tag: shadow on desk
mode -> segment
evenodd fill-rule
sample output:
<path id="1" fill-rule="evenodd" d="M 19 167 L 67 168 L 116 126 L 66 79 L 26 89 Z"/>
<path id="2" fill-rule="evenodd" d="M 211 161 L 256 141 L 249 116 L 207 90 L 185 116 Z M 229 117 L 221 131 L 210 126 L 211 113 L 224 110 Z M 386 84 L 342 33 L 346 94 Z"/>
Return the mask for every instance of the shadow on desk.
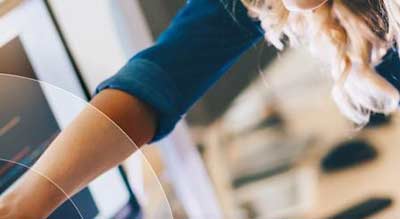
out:
<path id="1" fill-rule="evenodd" d="M 305 216 L 305 218 L 325 218 L 373 196 L 383 197 L 390 197 L 394 201 L 391 207 L 373 216 L 374 219 L 389 219 L 398 218 L 400 214 L 400 206 L 398 203 L 400 200 L 400 174 L 399 170 L 400 162 L 400 145 L 397 145 L 400 132 L 400 126 L 389 126 L 387 127 L 369 131 L 365 134 L 370 142 L 377 146 L 379 156 L 375 160 L 352 168 L 332 173 L 319 173 L 317 182 L 315 202 L 314 206 Z M 301 166 L 306 166 L 317 169 L 319 165 L 319 161 L 325 152 L 321 151 L 309 157 Z M 382 132 L 386 133 L 383 136 Z"/>

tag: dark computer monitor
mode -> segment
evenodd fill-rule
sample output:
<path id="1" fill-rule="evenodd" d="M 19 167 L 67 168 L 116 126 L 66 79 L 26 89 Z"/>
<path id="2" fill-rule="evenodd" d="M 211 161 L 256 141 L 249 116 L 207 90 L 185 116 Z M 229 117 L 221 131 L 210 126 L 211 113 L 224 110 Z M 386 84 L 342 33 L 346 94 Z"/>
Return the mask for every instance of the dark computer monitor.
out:
<path id="1" fill-rule="evenodd" d="M 25 166 L 30 166 L 34 163 L 60 131 L 85 105 L 74 106 L 73 110 L 65 108 L 66 103 L 61 100 L 52 97 L 51 91 L 46 90 L 43 86 L 30 80 L 17 78 L 19 76 L 27 78 L 41 80 L 65 89 L 82 98 L 86 98 L 84 90 L 67 54 L 45 4 L 42 0 L 29 0 L 22 3 L 0 18 L 0 157 L 0 193 L 4 192 L 11 185 L 27 170 Z M 88 187 L 76 195 L 72 199 L 85 219 L 104 218 L 111 218 L 126 206 L 130 198 L 123 181 L 116 168 L 103 175 Z M 71 202 L 65 202 L 49 219 L 70 219 L 81 218 Z M 13 161 L 22 165 L 18 165 L 9 161 Z M 7 74 L 12 77 L 4 76 Z"/>

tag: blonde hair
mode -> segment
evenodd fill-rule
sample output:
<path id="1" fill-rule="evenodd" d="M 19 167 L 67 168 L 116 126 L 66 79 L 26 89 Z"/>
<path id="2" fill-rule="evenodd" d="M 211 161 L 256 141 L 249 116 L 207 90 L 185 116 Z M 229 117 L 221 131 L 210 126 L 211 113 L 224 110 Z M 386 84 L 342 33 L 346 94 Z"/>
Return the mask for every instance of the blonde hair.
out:
<path id="1" fill-rule="evenodd" d="M 343 114 L 357 124 L 362 126 L 368 123 L 371 113 L 380 113 L 389 114 L 397 109 L 400 98 L 399 92 L 387 81 L 374 70 L 374 66 L 378 64 L 389 48 L 400 42 L 400 0 L 331 0 L 315 10 L 309 11 L 299 11 L 295 12 L 287 10 L 282 0 L 242 0 L 248 9 L 251 16 L 255 17 L 261 21 L 261 26 L 266 30 L 265 39 L 279 49 L 284 49 L 284 39 L 288 39 L 289 45 L 294 46 L 301 44 L 307 44 L 315 54 L 316 53 L 325 60 L 329 60 L 334 81 L 334 86 L 332 90 L 332 95 L 334 100 Z"/>

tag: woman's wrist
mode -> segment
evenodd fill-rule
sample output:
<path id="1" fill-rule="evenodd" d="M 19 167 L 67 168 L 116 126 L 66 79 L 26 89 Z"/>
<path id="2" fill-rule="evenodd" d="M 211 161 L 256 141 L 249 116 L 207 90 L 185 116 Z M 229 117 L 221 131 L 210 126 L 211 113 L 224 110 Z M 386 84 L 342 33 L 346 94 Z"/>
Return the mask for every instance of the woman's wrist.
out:
<path id="1" fill-rule="evenodd" d="M 37 211 L 27 209 L 22 202 L 21 204 L 16 194 L 10 193 L 7 194 L 0 197 L 0 219 L 45 219 L 45 217 L 46 216 L 37 214 Z"/>
<path id="2" fill-rule="evenodd" d="M 9 218 L 11 219 L 11 214 L 13 211 L 13 204 L 11 200 L 7 201 L 8 198 L 4 196 L 0 197 L 0 219 L 6 218 L 5 219 Z"/>
<path id="3" fill-rule="evenodd" d="M 12 187 L 7 191 L 4 195 L 0 196 L 0 219 L 46 219 L 56 207 L 58 207 L 57 203 L 60 203 L 66 199 L 64 194 L 54 185 L 50 181 L 39 175 L 29 171 Z"/>

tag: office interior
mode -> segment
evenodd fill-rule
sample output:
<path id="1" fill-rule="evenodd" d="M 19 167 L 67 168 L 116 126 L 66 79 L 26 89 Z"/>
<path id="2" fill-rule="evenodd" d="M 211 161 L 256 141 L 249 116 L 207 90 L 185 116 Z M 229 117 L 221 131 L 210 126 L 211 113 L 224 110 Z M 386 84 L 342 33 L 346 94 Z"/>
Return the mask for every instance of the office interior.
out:
<path id="1" fill-rule="evenodd" d="M 157 219 L 162 218 L 187 219 L 207 218 L 214 219 L 269 219 L 302 218 L 307 219 L 332 218 L 350 208 L 373 198 L 381 201 L 372 218 L 393 219 L 400 215 L 400 176 L 398 172 L 400 150 L 397 144 L 397 136 L 400 129 L 400 117 L 398 113 L 388 116 L 377 114 L 372 116 L 370 123 L 360 130 L 342 116 L 331 98 L 331 81 L 328 68 L 312 55 L 308 49 L 302 47 L 277 51 L 266 43 L 261 42 L 242 56 L 223 78 L 198 102 L 177 126 L 174 132 L 161 142 L 146 146 L 117 167 L 103 175 L 72 199 L 82 213 L 78 214 L 71 202 L 62 206 L 52 217 L 61 219 L 82 217 L 86 219 L 131 218 Z M 74 115 L 71 111 L 78 112 L 94 92 L 97 84 L 119 70 L 133 54 L 149 46 L 168 25 L 185 0 L 2 0 L 0 6 L 0 100 L 7 103 L 6 108 L 0 102 L 0 154 L 1 158 L 18 162 L 28 157 L 32 163 L 37 158 Z M 19 166 L 0 161 L 0 192 L 4 191 L 24 172 Z M 18 123 L 24 117 L 44 121 L 41 127 L 23 126 L 24 133 L 37 129 L 31 136 L 22 134 L 6 135 L 10 125 L 31 124 L 35 122 Z M 21 145 L 31 145 L 36 153 L 17 148 Z M 12 94 L 24 93 L 32 94 L 28 100 Z M 57 105 L 71 106 L 66 115 Z M 140 217 L 134 213 L 140 204 L 142 211 Z M 20 117 L 14 115 L 18 108 Z M 347 218 L 365 218 L 360 216 Z"/>

